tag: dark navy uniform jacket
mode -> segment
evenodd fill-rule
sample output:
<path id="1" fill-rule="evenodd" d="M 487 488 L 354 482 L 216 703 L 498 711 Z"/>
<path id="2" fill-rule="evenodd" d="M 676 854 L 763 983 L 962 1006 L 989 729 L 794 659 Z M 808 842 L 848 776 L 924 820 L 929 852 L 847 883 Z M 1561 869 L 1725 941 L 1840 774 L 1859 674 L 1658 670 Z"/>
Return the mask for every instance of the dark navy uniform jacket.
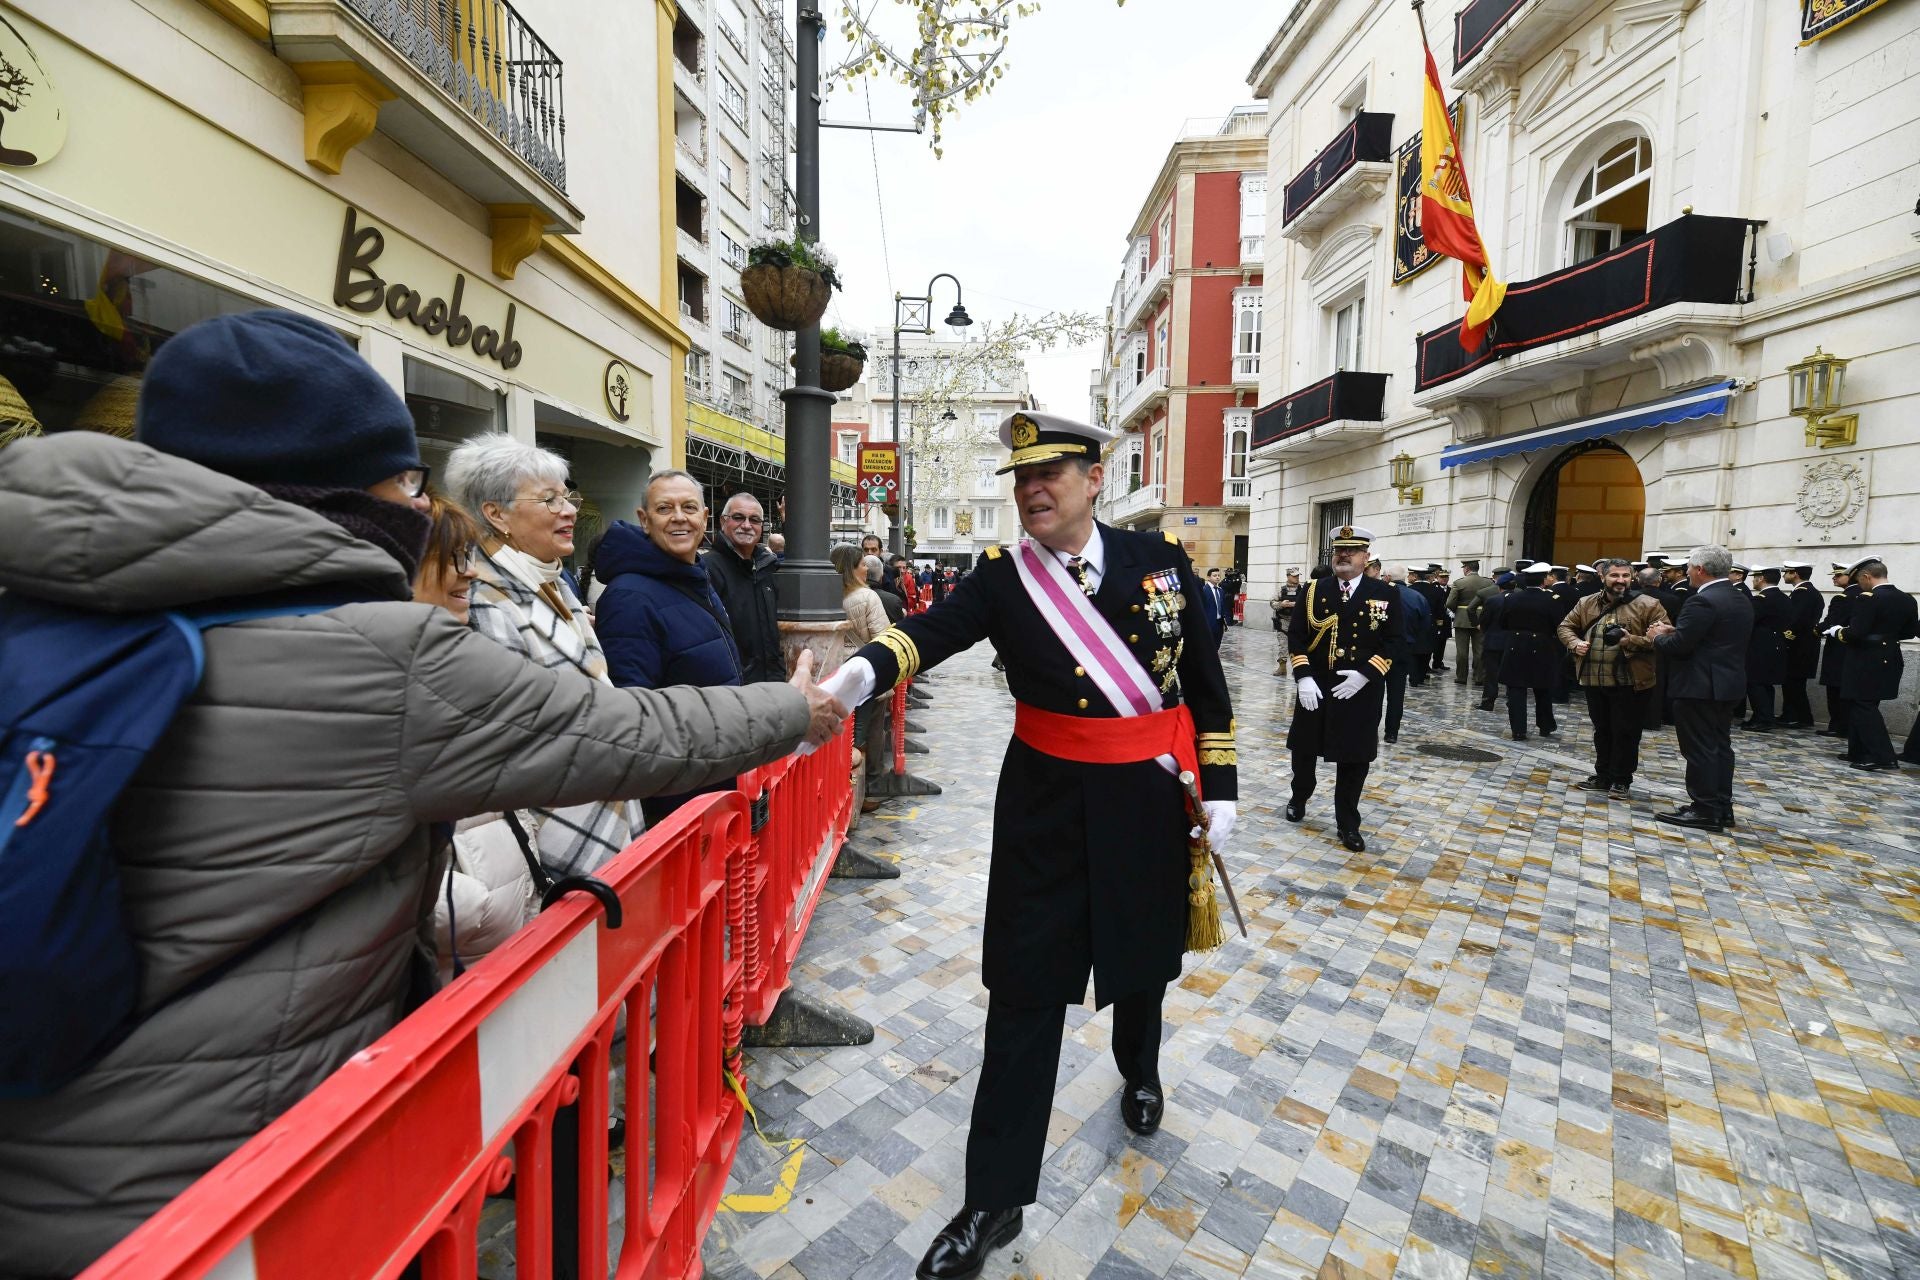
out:
<path id="1" fill-rule="evenodd" d="M 1287 738 L 1290 751 L 1309 752 L 1336 763 L 1368 763 L 1377 756 L 1379 724 L 1384 704 L 1386 678 L 1403 643 L 1405 625 L 1404 600 L 1397 588 L 1363 574 L 1354 580 L 1353 594 L 1343 602 L 1337 577 L 1330 575 L 1314 579 L 1292 615 L 1288 635 L 1289 660 L 1295 680 L 1312 676 L 1322 695 L 1318 706 L 1310 711 L 1297 704 Z M 1334 699 L 1333 690 L 1341 673 L 1357 669 L 1367 676 L 1367 684 L 1349 700 Z"/>
<path id="2" fill-rule="evenodd" d="M 1877 701 L 1898 698 L 1904 662 L 1899 642 L 1916 634 L 1916 603 L 1914 597 L 1887 582 L 1866 591 L 1854 600 L 1843 634 L 1838 638 L 1845 647 L 1846 657 L 1840 689 L 1842 698 L 1852 701 Z"/>
<path id="3" fill-rule="evenodd" d="M 1047 755 L 1014 738 L 1008 746 L 999 777 L 983 948 L 983 982 L 999 998 L 1030 1006 L 1081 1002 L 1090 969 L 1099 1006 L 1179 976 L 1187 923 L 1188 821 L 1178 781 L 1153 760 L 1121 765 L 1084 764 Z M 1192 564 L 1173 534 L 1131 532 L 1100 525 L 1104 564 L 1094 606 L 1160 686 L 1163 710 L 1186 703 L 1195 719 L 1202 791 L 1207 800 L 1237 799 L 1237 763 L 1230 698 Z M 989 548 L 956 590 L 924 613 L 907 618 L 858 652 L 876 671 L 876 695 L 986 638 L 1005 661 L 1008 687 L 1016 700 L 1044 710 L 1077 717 L 1114 718 L 1117 714 L 1034 606 L 1014 564 L 1015 548 Z"/>
<path id="4" fill-rule="evenodd" d="M 1786 635 L 1789 647 L 1786 679 L 1795 681 L 1811 679 L 1818 674 L 1820 647 L 1820 621 L 1823 609 L 1822 593 L 1811 582 L 1803 582 L 1788 590 L 1789 614 Z"/>

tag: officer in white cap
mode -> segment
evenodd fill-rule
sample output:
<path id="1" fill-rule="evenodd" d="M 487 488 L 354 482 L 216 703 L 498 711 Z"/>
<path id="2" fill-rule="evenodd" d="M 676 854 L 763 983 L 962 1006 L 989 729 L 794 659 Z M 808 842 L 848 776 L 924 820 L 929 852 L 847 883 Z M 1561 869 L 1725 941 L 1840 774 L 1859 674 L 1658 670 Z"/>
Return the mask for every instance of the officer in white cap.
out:
<path id="1" fill-rule="evenodd" d="M 1818 675 L 1820 645 L 1819 624 L 1824 604 L 1821 592 L 1811 581 L 1815 566 L 1810 562 L 1787 560 L 1781 564 L 1789 606 L 1787 670 L 1782 686 L 1782 724 L 1788 728 L 1812 728 L 1815 724 L 1808 696 L 1807 682 Z"/>

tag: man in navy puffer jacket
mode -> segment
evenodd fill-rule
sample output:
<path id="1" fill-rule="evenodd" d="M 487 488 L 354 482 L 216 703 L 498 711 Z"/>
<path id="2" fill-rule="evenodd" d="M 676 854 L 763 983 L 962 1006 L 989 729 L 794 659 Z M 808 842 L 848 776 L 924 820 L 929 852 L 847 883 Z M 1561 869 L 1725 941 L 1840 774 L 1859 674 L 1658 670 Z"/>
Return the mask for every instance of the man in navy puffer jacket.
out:
<path id="1" fill-rule="evenodd" d="M 595 607 L 595 628 L 607 657 L 609 676 L 617 687 L 660 688 L 674 685 L 731 686 L 742 684 L 742 664 L 726 611 L 698 556 L 706 532 L 707 512 L 700 483 L 683 470 L 655 472 L 648 484 L 638 526 L 621 521 L 610 526 L 596 553 L 594 570 L 606 587 Z M 727 779 L 697 791 L 642 800 L 643 813 L 651 827 L 695 795 L 732 788 L 735 780 Z"/>

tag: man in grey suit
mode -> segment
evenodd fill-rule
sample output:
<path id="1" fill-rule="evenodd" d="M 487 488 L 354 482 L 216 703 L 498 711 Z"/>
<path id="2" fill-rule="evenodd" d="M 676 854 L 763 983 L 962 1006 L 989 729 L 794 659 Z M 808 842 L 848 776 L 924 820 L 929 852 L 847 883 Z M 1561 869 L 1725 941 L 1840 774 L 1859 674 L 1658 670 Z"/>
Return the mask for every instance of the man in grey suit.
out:
<path id="1" fill-rule="evenodd" d="M 1729 580 L 1731 553 L 1721 545 L 1698 546 L 1688 557 L 1686 569 L 1690 588 L 1675 624 L 1657 625 L 1647 630 L 1658 654 L 1667 659 L 1667 682 L 1680 749 L 1685 759 L 1689 804 L 1674 812 L 1655 815 L 1663 823 L 1723 832 L 1735 825 L 1732 805 L 1734 762 L 1730 731 L 1735 709 L 1746 692 L 1746 655 L 1755 615 L 1751 598 Z"/>

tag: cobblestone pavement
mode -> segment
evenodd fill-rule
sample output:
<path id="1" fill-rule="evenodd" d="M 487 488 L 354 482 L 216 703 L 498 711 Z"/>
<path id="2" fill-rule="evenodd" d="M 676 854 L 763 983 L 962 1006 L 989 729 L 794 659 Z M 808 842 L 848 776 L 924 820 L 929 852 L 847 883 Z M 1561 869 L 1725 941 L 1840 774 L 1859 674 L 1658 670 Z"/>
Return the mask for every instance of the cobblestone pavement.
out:
<path id="1" fill-rule="evenodd" d="M 1584 710 L 1563 707 L 1558 739 L 1506 740 L 1504 711 L 1480 714 L 1448 674 L 1411 693 L 1401 740 L 1374 767 L 1364 807 L 1369 853 L 1350 856 L 1333 841 L 1330 769 L 1304 825 L 1285 824 L 1285 706 L 1270 633 L 1230 631 L 1225 649 L 1240 723 L 1241 825 L 1229 855 L 1252 935 L 1189 963 L 1167 998 L 1165 1125 L 1142 1140 L 1121 1125 L 1107 1014 L 1071 1010 L 1040 1193 L 1017 1243 L 990 1256 L 988 1280 L 1157 1277 L 1800 1276 L 1920 1276 L 1920 817 L 1915 774 L 1863 780 L 1838 766 L 1830 738 L 1739 735 L 1740 829 L 1726 837 L 1662 827 L 1651 814 L 1684 798 L 1672 731 L 1648 735 L 1648 763 L 1628 804 L 1570 789 L 1590 771 Z M 796 971 L 796 984 L 876 1023 L 872 1045 L 835 1050 L 756 1050 L 750 1091 L 769 1137 L 803 1141 L 791 1152 L 747 1138 L 705 1253 L 713 1277 L 904 1278 L 963 1197 L 963 1151 L 986 1014 L 978 956 L 994 784 L 1012 707 L 983 647 L 936 672 L 919 770 L 947 792 L 866 818 L 854 845 L 900 861 L 899 881 L 830 881 Z M 1423 753 L 1432 746 L 1474 749 L 1488 758 L 1456 761 Z"/>

